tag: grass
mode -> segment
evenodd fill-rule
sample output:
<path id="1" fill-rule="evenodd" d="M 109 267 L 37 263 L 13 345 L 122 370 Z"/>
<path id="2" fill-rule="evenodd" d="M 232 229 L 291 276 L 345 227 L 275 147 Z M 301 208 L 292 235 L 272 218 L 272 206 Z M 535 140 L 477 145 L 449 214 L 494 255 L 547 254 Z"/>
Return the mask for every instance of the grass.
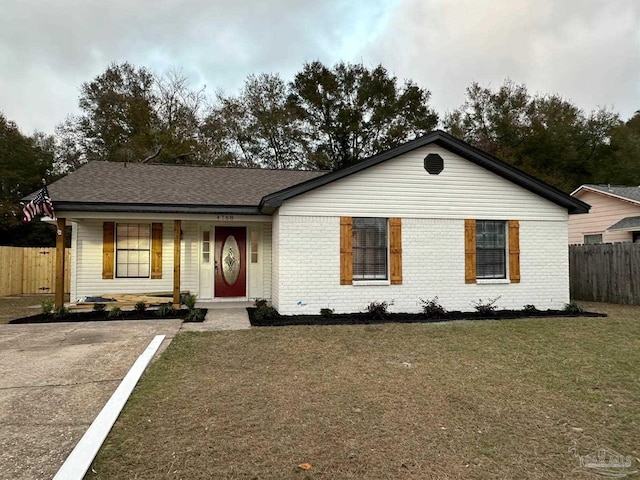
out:
<path id="1" fill-rule="evenodd" d="M 0 324 L 5 324 L 13 319 L 37 314 L 41 312 L 41 303 L 46 300 L 53 300 L 54 295 L 21 295 L 19 296 L 0 297 Z"/>
<path id="2" fill-rule="evenodd" d="M 524 479 L 573 478 L 577 460 L 568 451 L 574 439 L 590 435 L 596 443 L 637 459 L 640 455 L 640 324 L 637 307 L 622 307 L 610 318 L 541 319 L 430 324 L 262 328 L 235 332 L 184 333 L 177 336 L 159 360 L 149 367 L 93 464 L 87 479 L 179 479 L 270 479 L 515 478 Z M 298 467 L 303 461 L 312 464 L 309 471 Z"/>

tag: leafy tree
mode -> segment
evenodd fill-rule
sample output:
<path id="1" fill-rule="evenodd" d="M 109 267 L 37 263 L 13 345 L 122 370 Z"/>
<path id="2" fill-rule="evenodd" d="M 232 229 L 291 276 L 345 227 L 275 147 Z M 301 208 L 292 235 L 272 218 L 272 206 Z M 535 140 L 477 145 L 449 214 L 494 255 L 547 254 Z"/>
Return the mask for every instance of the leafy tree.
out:
<path id="1" fill-rule="evenodd" d="M 9 245 L 29 246 L 52 245 L 55 240 L 53 227 L 38 221 L 33 221 L 27 224 L 21 224 L 22 210 L 19 204 L 20 199 L 41 187 L 41 178 L 52 180 L 49 176 L 52 170 L 53 156 L 53 139 L 41 133 L 35 133 L 33 137 L 24 136 L 19 130 L 15 123 L 6 119 L 4 115 L 0 112 L 0 244 Z"/>
<path id="2" fill-rule="evenodd" d="M 288 99 L 307 128 L 305 132 L 311 162 L 322 168 L 340 169 L 358 162 L 366 157 L 401 144 L 412 138 L 432 130 L 437 125 L 437 114 L 430 109 L 427 104 L 430 94 L 409 80 L 399 87 L 396 77 L 390 76 L 385 68 L 380 65 L 370 70 L 361 64 L 339 63 L 331 69 L 317 61 L 305 65 L 290 85 L 291 93 Z"/>
<path id="3" fill-rule="evenodd" d="M 452 134 L 495 156 L 516 166 L 562 189 L 570 191 L 583 183 L 594 183 L 606 181 L 612 166 L 612 150 L 610 144 L 612 132 L 620 123 L 618 116 L 603 109 L 595 110 L 587 115 L 576 106 L 556 95 L 531 96 L 524 85 L 518 85 L 508 80 L 497 91 L 474 84 L 467 89 L 467 99 L 462 106 L 445 117 L 445 127 Z"/>

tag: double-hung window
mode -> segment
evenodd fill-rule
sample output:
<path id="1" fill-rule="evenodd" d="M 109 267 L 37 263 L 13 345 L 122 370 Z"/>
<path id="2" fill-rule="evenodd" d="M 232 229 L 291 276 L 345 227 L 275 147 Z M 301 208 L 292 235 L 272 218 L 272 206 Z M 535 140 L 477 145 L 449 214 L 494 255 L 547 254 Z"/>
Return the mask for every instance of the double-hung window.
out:
<path id="1" fill-rule="evenodd" d="M 386 218 L 353 218 L 352 233 L 353 231 L 353 280 L 388 280 L 388 241 L 387 228 L 388 222 Z"/>
<path id="2" fill-rule="evenodd" d="M 150 224 L 132 224 L 118 223 L 116 230 L 116 277 L 121 278 L 148 278 L 150 274 Z"/>
<path id="3" fill-rule="evenodd" d="M 506 221 L 482 220 L 476 222 L 477 279 L 506 279 Z"/>

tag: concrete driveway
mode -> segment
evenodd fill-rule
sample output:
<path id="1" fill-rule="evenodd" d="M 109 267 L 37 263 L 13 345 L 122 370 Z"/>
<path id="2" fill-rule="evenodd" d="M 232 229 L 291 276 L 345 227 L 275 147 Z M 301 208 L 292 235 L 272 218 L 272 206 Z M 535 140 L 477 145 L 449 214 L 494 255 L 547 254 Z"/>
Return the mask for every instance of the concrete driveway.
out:
<path id="1" fill-rule="evenodd" d="M 0 479 L 51 479 L 136 360 L 156 334 L 163 334 L 167 336 L 162 349 L 180 328 L 181 320 L 149 320 L 145 321 L 95 322 L 18 325 L 0 325 Z"/>

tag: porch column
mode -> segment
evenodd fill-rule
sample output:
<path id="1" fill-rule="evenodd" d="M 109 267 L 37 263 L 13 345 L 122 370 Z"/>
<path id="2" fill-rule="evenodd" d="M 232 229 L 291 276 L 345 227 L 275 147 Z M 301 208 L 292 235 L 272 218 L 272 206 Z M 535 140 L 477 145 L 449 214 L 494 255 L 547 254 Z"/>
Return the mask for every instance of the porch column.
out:
<path id="1" fill-rule="evenodd" d="M 174 257 L 173 280 L 173 304 L 178 308 L 180 304 L 180 294 L 181 290 L 180 283 L 180 272 L 181 242 L 181 220 L 174 220 Z"/>
<path id="2" fill-rule="evenodd" d="M 63 306 L 65 293 L 64 289 L 65 285 L 65 278 L 64 274 L 65 270 L 65 228 L 66 222 L 64 218 L 58 218 L 56 228 L 57 228 L 56 235 L 56 263 L 55 286 L 55 307 L 59 308 Z"/>

